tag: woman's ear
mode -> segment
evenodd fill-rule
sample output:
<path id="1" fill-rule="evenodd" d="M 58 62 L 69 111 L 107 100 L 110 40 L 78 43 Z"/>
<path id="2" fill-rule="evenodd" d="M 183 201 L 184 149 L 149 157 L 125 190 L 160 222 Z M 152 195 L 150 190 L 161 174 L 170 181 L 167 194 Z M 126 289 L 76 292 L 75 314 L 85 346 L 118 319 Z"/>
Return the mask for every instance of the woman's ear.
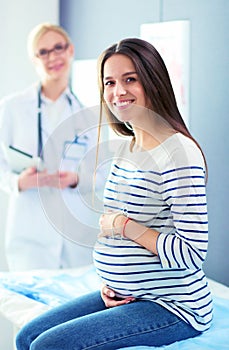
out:
<path id="1" fill-rule="evenodd" d="M 75 50 L 74 49 L 74 45 L 72 44 L 70 44 L 68 48 L 68 49 L 70 56 L 72 56 L 73 58 Z"/>

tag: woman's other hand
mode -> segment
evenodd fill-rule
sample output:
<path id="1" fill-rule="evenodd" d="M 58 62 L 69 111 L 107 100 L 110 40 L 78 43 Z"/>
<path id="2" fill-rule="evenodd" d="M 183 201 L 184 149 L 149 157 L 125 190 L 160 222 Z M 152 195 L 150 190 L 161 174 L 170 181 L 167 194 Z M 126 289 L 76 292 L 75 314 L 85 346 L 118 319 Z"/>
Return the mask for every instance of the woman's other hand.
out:
<path id="1" fill-rule="evenodd" d="M 101 296 L 104 302 L 106 307 L 109 308 L 126 304 L 131 302 L 135 300 L 136 299 L 132 297 L 128 297 L 124 299 L 118 298 L 116 296 L 114 291 L 106 286 L 107 285 L 102 285 L 101 290 Z"/>

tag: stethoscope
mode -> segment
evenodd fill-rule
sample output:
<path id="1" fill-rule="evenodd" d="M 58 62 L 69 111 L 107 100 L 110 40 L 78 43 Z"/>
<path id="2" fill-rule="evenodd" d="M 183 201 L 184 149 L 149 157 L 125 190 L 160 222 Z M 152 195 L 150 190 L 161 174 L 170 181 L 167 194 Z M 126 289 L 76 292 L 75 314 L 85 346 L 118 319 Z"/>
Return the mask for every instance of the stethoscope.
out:
<path id="1" fill-rule="evenodd" d="M 39 157 L 43 160 L 44 158 L 43 151 L 43 147 L 42 128 L 42 109 L 41 111 L 42 102 L 41 93 L 42 87 L 40 86 L 38 90 L 38 112 L 37 116 L 38 128 L 38 157 Z M 73 109 L 72 100 L 68 94 L 67 93 L 66 97 L 68 101 L 70 107 L 73 113 L 72 107 Z M 82 104 L 81 103 L 72 91 L 70 88 L 70 93 L 78 103 L 81 108 L 82 106 Z"/>

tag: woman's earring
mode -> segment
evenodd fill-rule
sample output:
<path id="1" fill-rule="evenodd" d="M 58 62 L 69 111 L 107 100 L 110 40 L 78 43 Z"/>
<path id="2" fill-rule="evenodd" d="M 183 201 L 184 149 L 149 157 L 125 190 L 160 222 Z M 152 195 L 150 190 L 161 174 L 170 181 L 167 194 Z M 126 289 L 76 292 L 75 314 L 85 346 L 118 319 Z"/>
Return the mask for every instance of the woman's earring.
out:
<path id="1" fill-rule="evenodd" d="M 127 122 L 124 122 L 125 125 L 127 129 L 130 129 L 128 130 L 133 131 L 133 129 L 131 125 Z"/>

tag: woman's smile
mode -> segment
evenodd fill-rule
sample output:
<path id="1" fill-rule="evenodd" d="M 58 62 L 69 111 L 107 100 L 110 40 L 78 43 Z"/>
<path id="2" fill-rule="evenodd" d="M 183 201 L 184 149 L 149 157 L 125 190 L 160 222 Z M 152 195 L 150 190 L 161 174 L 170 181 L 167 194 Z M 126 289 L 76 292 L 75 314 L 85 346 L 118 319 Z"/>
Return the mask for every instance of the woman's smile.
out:
<path id="1" fill-rule="evenodd" d="M 120 110 L 128 108 L 133 102 L 134 104 L 134 99 L 130 99 L 126 100 L 121 100 L 114 102 L 114 106 L 118 109 L 122 109 Z"/>

